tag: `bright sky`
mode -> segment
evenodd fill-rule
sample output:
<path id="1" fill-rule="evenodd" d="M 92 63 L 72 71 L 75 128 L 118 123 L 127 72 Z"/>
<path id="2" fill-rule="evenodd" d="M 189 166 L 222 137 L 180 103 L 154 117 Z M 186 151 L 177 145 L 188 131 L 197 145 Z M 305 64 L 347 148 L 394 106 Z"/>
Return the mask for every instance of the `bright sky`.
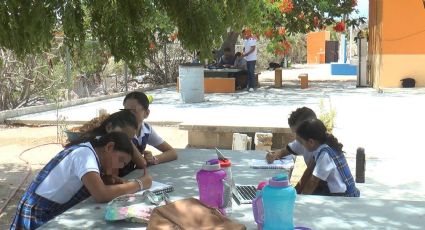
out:
<path id="1" fill-rule="evenodd" d="M 357 3 L 358 1 L 357 5 L 357 9 L 359 9 L 360 13 L 359 11 L 359 16 L 362 16 L 368 18 L 368 12 L 369 4 L 369 0 L 358 0 Z"/>

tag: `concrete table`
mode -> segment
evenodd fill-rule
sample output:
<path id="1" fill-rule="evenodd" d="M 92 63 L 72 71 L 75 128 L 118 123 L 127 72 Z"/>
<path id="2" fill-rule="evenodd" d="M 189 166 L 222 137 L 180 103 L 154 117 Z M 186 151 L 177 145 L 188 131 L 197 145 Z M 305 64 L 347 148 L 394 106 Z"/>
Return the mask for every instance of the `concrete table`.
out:
<path id="1" fill-rule="evenodd" d="M 296 200 L 294 221 L 297 226 L 303 226 L 315 229 L 425 229 L 425 202 L 417 201 L 387 200 L 374 200 L 358 198 L 309 196 L 299 195 Z M 175 191 L 169 194 L 172 200 L 177 200 L 182 198 L 199 196 L 195 178 L 195 174 L 204 161 L 214 157 L 216 153 L 212 150 L 185 149 L 178 150 L 179 160 L 150 167 L 149 170 L 156 181 L 173 183 Z M 42 226 L 42 229 L 120 229 L 146 229 L 146 225 L 134 223 L 122 222 L 109 223 L 104 220 L 105 204 L 97 204 L 89 198 Z M 250 159 L 261 159 L 265 156 L 263 152 L 249 151 L 228 151 L 221 151 L 233 161 L 232 171 L 236 183 L 245 184 L 255 184 L 259 181 L 266 179 L 275 174 L 276 170 L 255 170 L 249 168 Z M 246 225 L 248 229 L 257 229 L 253 217 L 251 205 L 237 205 L 234 201 L 232 218 Z M 129 175 L 133 177 L 140 175 L 140 170 Z"/>

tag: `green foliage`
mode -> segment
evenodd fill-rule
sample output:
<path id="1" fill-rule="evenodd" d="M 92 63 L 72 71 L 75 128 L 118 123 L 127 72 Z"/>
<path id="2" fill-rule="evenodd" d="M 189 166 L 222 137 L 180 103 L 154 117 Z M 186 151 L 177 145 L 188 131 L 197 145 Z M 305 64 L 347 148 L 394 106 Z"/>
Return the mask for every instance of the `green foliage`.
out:
<path id="1" fill-rule="evenodd" d="M 332 107 L 330 100 L 329 101 L 329 108 L 325 108 L 325 104 L 323 99 L 321 99 L 319 105 L 319 119 L 323 122 L 327 129 L 329 133 L 332 133 L 333 129 L 335 126 L 334 119 L 335 121 L 336 113 L 336 109 Z"/>
<path id="2" fill-rule="evenodd" d="M 181 0 L 177 1 L 161 0 L 122 0 L 118 1 L 96 0 L 52 0 L 38 1 L 16 0 L 5 0 L 0 5 L 0 47 L 14 51 L 21 58 L 28 54 L 40 53 L 50 49 L 53 35 L 63 35 L 65 43 L 75 55 L 79 50 L 84 48 L 86 39 L 99 41 L 101 46 L 107 48 L 117 61 L 124 60 L 134 69 L 137 64 L 141 64 L 154 48 L 158 48 L 167 42 L 171 33 L 178 31 L 178 37 L 183 47 L 191 51 L 200 49 L 204 54 L 208 54 L 212 47 L 217 47 L 228 28 L 238 31 L 244 26 L 258 20 L 260 13 L 258 0 L 219 0 L 215 1 L 205 0 Z"/>

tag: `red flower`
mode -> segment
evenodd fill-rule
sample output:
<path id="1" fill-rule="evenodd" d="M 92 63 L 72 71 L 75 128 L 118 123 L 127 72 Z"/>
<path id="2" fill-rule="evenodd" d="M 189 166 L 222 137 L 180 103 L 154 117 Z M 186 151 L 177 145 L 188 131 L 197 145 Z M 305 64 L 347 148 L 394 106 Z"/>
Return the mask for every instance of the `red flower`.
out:
<path id="1" fill-rule="evenodd" d="M 279 10 L 280 8 L 281 13 L 289 13 L 293 10 L 294 6 L 292 0 L 283 0 L 280 6 L 279 5 Z"/>
<path id="2" fill-rule="evenodd" d="M 352 0 L 351 4 L 353 8 L 354 7 L 357 6 L 357 0 Z"/>
<path id="3" fill-rule="evenodd" d="M 268 28 L 270 29 L 267 29 L 264 33 L 264 34 L 267 38 L 271 38 L 273 36 L 273 32 L 272 29 Z"/>
<path id="4" fill-rule="evenodd" d="M 155 49 L 155 43 L 154 42 L 150 42 L 149 47 L 150 51 L 151 50 Z"/>
<path id="5" fill-rule="evenodd" d="M 345 30 L 345 25 L 344 21 L 340 21 L 342 22 L 338 22 L 333 28 L 336 32 L 344 32 Z"/>
<path id="6" fill-rule="evenodd" d="M 298 15 L 298 19 L 303 20 L 305 17 L 304 13 L 302 12 Z"/>
<path id="7" fill-rule="evenodd" d="M 280 35 L 284 35 L 286 32 L 286 31 L 285 27 L 280 27 L 278 30 L 278 34 Z"/>

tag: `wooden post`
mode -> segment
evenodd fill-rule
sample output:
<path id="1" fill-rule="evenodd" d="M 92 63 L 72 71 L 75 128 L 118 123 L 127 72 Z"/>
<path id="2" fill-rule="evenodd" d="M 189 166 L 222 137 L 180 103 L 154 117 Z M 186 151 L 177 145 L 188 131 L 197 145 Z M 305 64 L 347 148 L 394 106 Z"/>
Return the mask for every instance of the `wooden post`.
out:
<path id="1" fill-rule="evenodd" d="M 282 68 L 276 68 L 275 71 L 275 88 L 281 88 L 282 86 Z"/>
<path id="2" fill-rule="evenodd" d="M 298 78 L 300 79 L 300 85 L 301 89 L 309 88 L 308 87 L 308 74 L 300 74 Z"/>

